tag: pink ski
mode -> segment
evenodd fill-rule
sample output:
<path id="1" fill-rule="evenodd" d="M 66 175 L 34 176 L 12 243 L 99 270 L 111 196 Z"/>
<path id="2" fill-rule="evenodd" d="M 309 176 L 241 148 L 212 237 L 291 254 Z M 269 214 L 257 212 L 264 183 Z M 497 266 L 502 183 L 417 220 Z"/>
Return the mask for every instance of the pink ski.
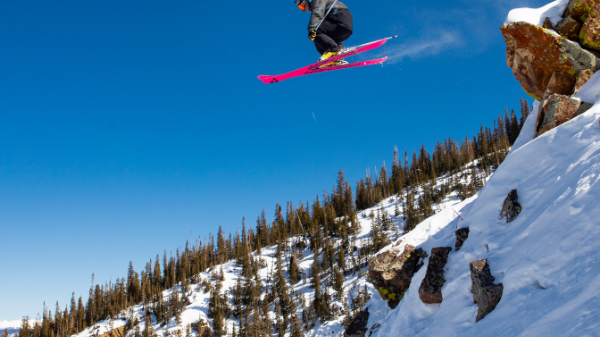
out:
<path id="1" fill-rule="evenodd" d="M 366 51 L 377 48 L 387 42 L 387 40 L 395 38 L 395 37 L 386 38 L 358 46 L 349 48 L 345 51 L 333 57 L 284 74 L 278 75 L 262 75 L 257 77 L 264 83 L 275 83 L 294 77 L 325 72 L 330 71 L 376 64 L 380 64 L 385 61 L 387 57 L 368 61 L 364 61 L 347 64 L 332 66 L 326 66 L 326 64 L 348 57 L 353 56 Z"/>
<path id="2" fill-rule="evenodd" d="M 387 57 L 367 61 L 363 61 L 352 63 L 333 66 L 328 66 L 321 68 L 318 67 L 309 69 L 302 68 L 285 74 L 272 76 L 268 75 L 262 75 L 257 77 L 264 83 L 276 83 L 284 80 L 290 78 L 300 76 L 325 72 L 336 70 L 372 65 L 376 64 L 380 64 L 387 60 Z"/>

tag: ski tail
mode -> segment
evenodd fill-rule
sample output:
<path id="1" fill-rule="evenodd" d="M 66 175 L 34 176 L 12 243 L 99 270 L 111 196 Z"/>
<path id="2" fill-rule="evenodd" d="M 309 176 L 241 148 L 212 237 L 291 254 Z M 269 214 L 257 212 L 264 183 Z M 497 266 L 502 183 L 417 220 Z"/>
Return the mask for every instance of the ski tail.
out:
<path id="1" fill-rule="evenodd" d="M 385 44 L 388 40 L 396 38 L 398 36 L 394 36 L 374 41 L 358 46 L 350 47 L 339 54 L 332 57 L 304 67 L 290 72 L 278 75 L 264 75 L 258 76 L 258 79 L 267 84 L 272 83 L 276 83 L 290 78 L 327 71 L 342 69 L 367 65 L 376 64 L 384 62 L 387 58 L 380 59 L 335 66 L 327 66 L 327 64 L 349 57 L 359 54 L 363 52 L 377 48 Z M 376 63 L 370 63 L 374 61 Z"/>
<path id="2" fill-rule="evenodd" d="M 385 57 L 384 58 L 374 59 L 375 60 L 362 61 L 346 64 L 332 66 L 318 67 L 314 67 L 304 73 L 291 76 L 292 77 L 314 74 L 344 69 L 351 68 L 373 65 L 377 64 L 381 64 L 389 58 Z M 277 83 L 290 77 L 275 75 L 276 76 L 268 75 L 262 75 L 258 77 L 264 84 Z"/>

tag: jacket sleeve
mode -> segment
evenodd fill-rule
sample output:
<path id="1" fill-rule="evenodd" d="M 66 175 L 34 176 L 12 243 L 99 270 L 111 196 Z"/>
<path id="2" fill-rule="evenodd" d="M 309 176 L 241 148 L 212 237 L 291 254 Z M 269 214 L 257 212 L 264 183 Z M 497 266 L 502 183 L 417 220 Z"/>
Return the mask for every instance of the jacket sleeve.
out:
<path id="1" fill-rule="evenodd" d="M 324 0 L 313 0 L 311 10 L 311 18 L 308 27 L 308 32 L 316 29 L 326 15 L 327 7 L 327 3 L 330 1 Z"/>

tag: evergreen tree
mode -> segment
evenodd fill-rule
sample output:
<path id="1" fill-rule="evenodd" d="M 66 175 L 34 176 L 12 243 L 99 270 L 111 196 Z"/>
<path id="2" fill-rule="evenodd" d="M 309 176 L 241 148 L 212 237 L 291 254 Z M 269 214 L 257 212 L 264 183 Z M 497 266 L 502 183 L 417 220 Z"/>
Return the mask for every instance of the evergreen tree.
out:
<path id="1" fill-rule="evenodd" d="M 302 327 L 302 322 L 299 317 L 297 310 L 297 305 L 296 307 L 295 301 L 292 300 L 291 303 L 292 308 L 291 312 L 290 323 L 290 337 L 304 337 L 304 333 Z"/>
<path id="2" fill-rule="evenodd" d="M 514 110 L 511 110 L 510 127 L 510 135 L 509 139 L 510 141 L 510 145 L 513 145 L 519 135 L 520 131 L 520 128 L 519 123 L 514 112 Z"/>

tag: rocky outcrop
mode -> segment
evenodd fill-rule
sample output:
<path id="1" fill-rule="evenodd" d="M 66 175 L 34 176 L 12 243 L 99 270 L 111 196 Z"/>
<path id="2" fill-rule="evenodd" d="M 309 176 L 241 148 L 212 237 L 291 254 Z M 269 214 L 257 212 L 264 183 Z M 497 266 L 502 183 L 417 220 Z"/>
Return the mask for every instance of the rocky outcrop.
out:
<path id="1" fill-rule="evenodd" d="M 540 102 L 535 137 L 566 122 L 587 110 L 587 104 L 578 103 L 571 97 L 600 67 L 600 0 L 570 0 L 560 21 L 556 25 L 547 17 L 542 28 L 526 22 L 515 22 L 504 25 L 500 28 L 507 44 L 506 58 L 508 67 L 512 69 L 514 75 L 526 92 Z"/>
<path id="2" fill-rule="evenodd" d="M 594 16 L 598 16 L 599 12 L 596 6 L 597 0 L 570 0 L 568 3 L 563 16 L 566 17 L 571 17 L 576 20 L 580 21 L 584 21 L 590 14 L 590 13 L 594 12 Z"/>
<path id="3" fill-rule="evenodd" d="M 392 309 L 396 307 L 409 287 L 414 273 L 422 267 L 423 263 L 423 259 L 427 257 L 427 253 L 420 248 L 415 249 L 415 247 L 406 244 L 404 251 L 400 254 L 395 250 L 388 250 L 376 256 L 369 260 L 369 268 L 367 276 L 369 280 L 379 292 L 380 295 L 383 299 L 388 301 L 388 306 Z"/>
<path id="4" fill-rule="evenodd" d="M 426 274 L 419 288 L 419 296 L 422 302 L 427 304 L 442 303 L 443 299 L 442 292 L 442 288 L 445 282 L 444 273 L 444 268 L 448 259 L 448 255 L 453 248 L 448 247 L 438 247 L 432 249 L 427 269 Z"/>
<path id="5" fill-rule="evenodd" d="M 344 337 L 365 337 L 365 335 L 368 330 L 367 325 L 369 317 L 369 312 L 367 307 L 366 309 L 358 313 L 344 332 Z"/>
<path id="6" fill-rule="evenodd" d="M 503 293 L 503 284 L 494 284 L 495 279 L 491 274 L 487 260 L 483 259 L 471 262 L 470 267 L 472 286 L 473 299 L 474 303 L 478 304 L 478 311 L 476 321 L 477 322 L 484 318 L 488 314 L 494 310 L 500 301 Z"/>
<path id="7" fill-rule="evenodd" d="M 579 38 L 579 36 L 582 26 L 580 22 L 570 17 L 567 17 L 561 21 L 557 24 L 555 30 L 562 36 L 568 39 L 575 41 Z"/>
<path id="8" fill-rule="evenodd" d="M 468 237 L 469 233 L 469 229 L 467 226 L 466 228 L 462 228 L 455 231 L 456 240 L 455 245 L 455 251 L 458 251 L 462 246 L 464 242 Z"/>
<path id="9" fill-rule="evenodd" d="M 565 95 L 553 94 L 544 102 L 544 106 L 541 107 L 537 122 L 536 137 L 572 119 L 588 109 L 580 109 L 582 102 Z"/>
<path id="10" fill-rule="evenodd" d="M 503 25 L 501 30 L 507 44 L 506 58 L 508 67 L 513 70 L 513 74 L 527 93 L 538 100 L 542 100 L 552 76 L 557 73 L 556 78 L 563 82 L 570 82 L 570 88 L 563 94 L 569 94 L 575 82 L 575 78 L 578 71 L 588 69 L 596 69 L 600 67 L 600 63 L 596 56 L 572 43 L 568 40 L 546 29 L 524 22 L 517 22 Z"/>
<path id="11" fill-rule="evenodd" d="M 574 88 L 573 93 L 574 94 L 591 78 L 594 73 L 592 70 L 588 69 L 582 71 L 578 74 Z"/>
<path id="12" fill-rule="evenodd" d="M 579 38 L 580 42 L 583 46 L 596 51 L 600 51 L 600 18 L 589 16 L 580 31 Z"/>
<path id="13" fill-rule="evenodd" d="M 522 207 L 518 201 L 518 197 L 517 190 L 512 190 L 507 196 L 504 201 L 500 215 L 500 219 L 507 217 L 507 223 L 514 221 L 520 213 L 522 209 Z"/>

